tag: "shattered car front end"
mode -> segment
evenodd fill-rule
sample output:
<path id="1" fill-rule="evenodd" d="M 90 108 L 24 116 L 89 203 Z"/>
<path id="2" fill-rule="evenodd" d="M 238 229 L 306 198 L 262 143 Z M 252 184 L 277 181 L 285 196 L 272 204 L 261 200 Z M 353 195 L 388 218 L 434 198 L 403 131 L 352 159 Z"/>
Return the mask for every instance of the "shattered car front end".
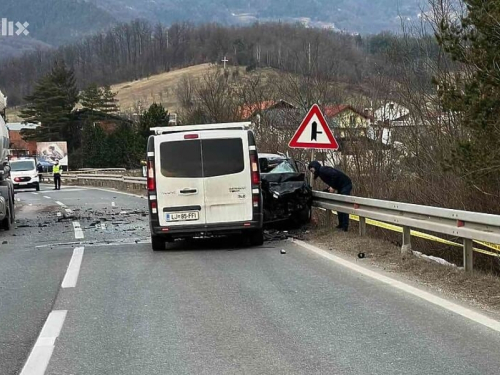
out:
<path id="1" fill-rule="evenodd" d="M 275 222 L 289 221 L 293 226 L 298 226 L 309 223 L 311 217 L 312 195 L 312 189 L 307 181 L 305 172 L 301 172 L 297 162 L 283 156 L 271 154 L 260 154 L 259 159 L 261 170 L 261 176 L 263 197 L 264 221 L 267 224 Z"/>

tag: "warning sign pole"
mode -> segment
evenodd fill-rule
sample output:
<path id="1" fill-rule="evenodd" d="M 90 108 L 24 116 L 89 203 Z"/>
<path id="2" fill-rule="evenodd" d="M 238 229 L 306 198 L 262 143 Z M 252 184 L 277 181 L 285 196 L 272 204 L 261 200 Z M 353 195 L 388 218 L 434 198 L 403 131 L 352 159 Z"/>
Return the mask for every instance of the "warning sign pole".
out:
<path id="1" fill-rule="evenodd" d="M 310 161 L 308 162 L 312 162 L 314 159 L 315 153 L 315 149 L 311 149 L 311 154 Z M 311 187 L 313 185 L 314 177 L 312 172 L 310 172 L 310 183 Z"/>

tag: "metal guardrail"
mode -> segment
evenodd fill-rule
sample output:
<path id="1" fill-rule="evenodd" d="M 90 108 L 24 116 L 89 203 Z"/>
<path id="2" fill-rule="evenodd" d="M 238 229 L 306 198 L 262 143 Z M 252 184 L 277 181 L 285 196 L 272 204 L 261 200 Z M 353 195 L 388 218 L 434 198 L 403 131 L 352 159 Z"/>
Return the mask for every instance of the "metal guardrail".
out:
<path id="1" fill-rule="evenodd" d="M 342 195 L 319 192 L 314 192 L 313 206 L 320 208 L 353 214 L 359 216 L 359 232 L 362 236 L 366 235 L 366 218 L 373 219 L 402 226 L 403 230 L 402 253 L 411 252 L 411 237 L 410 232 L 412 228 L 425 230 L 433 232 L 463 238 L 464 267 L 466 271 L 473 271 L 473 240 L 495 243 L 500 243 L 500 215 L 496 215 L 419 205 Z"/>
<path id="2" fill-rule="evenodd" d="M 146 185 L 148 180 L 144 177 L 138 177 L 118 175 L 108 174 L 73 174 L 69 173 L 67 174 L 63 174 L 62 178 L 67 179 L 80 181 L 78 180 L 87 180 L 108 181 L 121 182 L 127 184 L 131 184 Z"/>
<path id="3" fill-rule="evenodd" d="M 126 169 L 124 168 L 98 168 L 94 169 L 88 168 L 90 169 L 83 169 L 75 171 L 76 173 L 81 174 L 87 173 L 92 174 L 96 174 L 100 172 L 126 172 Z"/>
<path id="4" fill-rule="evenodd" d="M 388 223 L 403 226 L 402 253 L 411 252 L 411 229 L 418 229 L 463 238 L 463 245 L 464 267 L 466 271 L 473 271 L 473 240 L 495 243 L 500 243 L 500 215 L 496 215 L 413 204 L 334 194 L 315 191 L 313 195 L 313 206 L 331 211 L 342 212 L 359 216 L 359 235 L 366 236 L 366 219 L 373 219 Z M 107 174 L 64 174 L 63 178 L 80 181 L 90 180 L 111 181 L 134 185 L 146 185 L 148 180 L 144 177 L 137 177 Z"/>

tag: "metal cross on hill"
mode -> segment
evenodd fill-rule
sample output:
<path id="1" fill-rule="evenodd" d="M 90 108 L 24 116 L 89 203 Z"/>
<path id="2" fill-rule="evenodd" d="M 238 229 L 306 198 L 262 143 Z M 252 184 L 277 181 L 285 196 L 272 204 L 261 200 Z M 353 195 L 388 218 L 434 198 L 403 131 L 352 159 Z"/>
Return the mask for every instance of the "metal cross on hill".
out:
<path id="1" fill-rule="evenodd" d="M 222 61 L 224 64 L 224 70 L 226 70 L 226 63 L 229 61 L 226 56 L 225 56 L 223 60 Z"/>

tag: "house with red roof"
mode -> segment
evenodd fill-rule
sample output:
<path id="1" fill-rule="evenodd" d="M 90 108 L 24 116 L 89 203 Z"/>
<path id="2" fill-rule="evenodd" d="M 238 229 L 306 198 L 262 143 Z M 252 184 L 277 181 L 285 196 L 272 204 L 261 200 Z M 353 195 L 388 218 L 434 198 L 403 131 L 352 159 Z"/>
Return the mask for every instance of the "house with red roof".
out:
<path id="1" fill-rule="evenodd" d="M 328 105 L 323 108 L 323 113 L 327 119 L 330 127 L 333 131 L 336 137 L 343 138 L 349 138 L 366 137 L 370 128 L 374 121 L 373 117 L 367 112 L 361 111 L 350 105 Z"/>

